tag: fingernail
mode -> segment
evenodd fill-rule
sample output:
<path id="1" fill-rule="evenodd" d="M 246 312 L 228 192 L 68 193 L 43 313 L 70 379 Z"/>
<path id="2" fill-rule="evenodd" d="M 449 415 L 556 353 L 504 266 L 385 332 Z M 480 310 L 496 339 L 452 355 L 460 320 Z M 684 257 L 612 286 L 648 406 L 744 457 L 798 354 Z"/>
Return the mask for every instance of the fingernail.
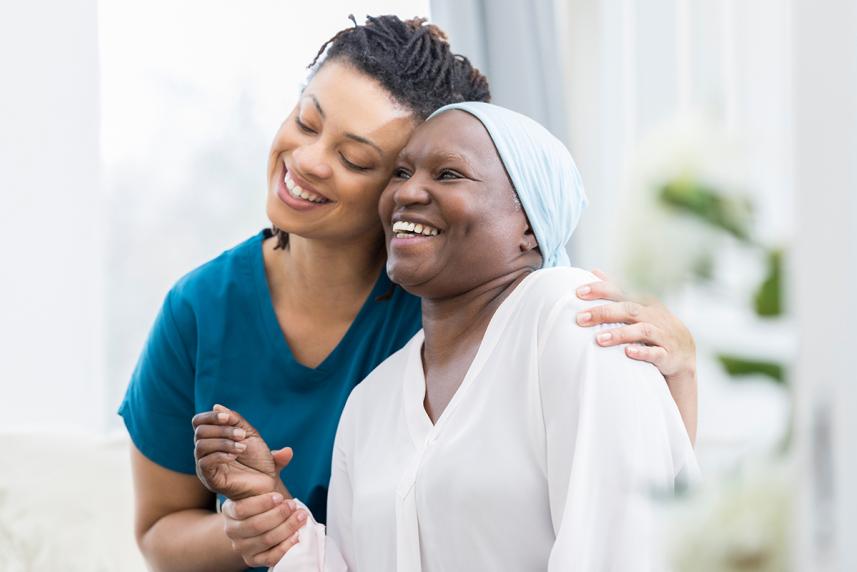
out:
<path id="1" fill-rule="evenodd" d="M 631 354 L 635 354 L 635 355 L 639 353 L 639 348 L 633 345 L 629 345 L 627 348 L 627 352 Z"/>
<path id="2" fill-rule="evenodd" d="M 586 312 L 578 314 L 577 319 L 578 323 L 581 324 L 587 323 L 591 320 L 592 316 L 590 312 Z"/>
<path id="3" fill-rule="evenodd" d="M 583 296 L 588 295 L 591 291 L 591 287 L 587 286 L 584 286 L 577 289 L 577 293 L 579 296 Z"/>
<path id="4" fill-rule="evenodd" d="M 229 420 L 229 414 L 225 413 L 219 413 L 217 416 L 219 422 L 224 423 L 228 422 Z"/>
<path id="5" fill-rule="evenodd" d="M 242 429 L 239 428 L 234 430 L 233 434 L 236 439 L 244 439 L 246 436 L 246 432 Z"/>
<path id="6" fill-rule="evenodd" d="M 247 446 L 245 444 L 235 442 L 237 443 L 233 443 L 234 448 L 238 450 L 238 451 L 242 451 L 242 452 L 247 449 Z"/>
<path id="7" fill-rule="evenodd" d="M 275 493 L 271 496 L 273 501 L 276 505 L 280 504 L 283 500 L 283 496 L 279 493 Z"/>
<path id="8" fill-rule="evenodd" d="M 306 520 L 307 516 L 305 512 L 302 511 L 298 513 L 297 518 L 300 522 L 302 522 Z"/>
<path id="9" fill-rule="evenodd" d="M 294 500 L 289 500 L 287 503 L 287 505 L 290 510 L 290 511 L 294 511 L 297 507 L 297 506 Z"/>
<path id="10" fill-rule="evenodd" d="M 612 339 L 612 334 L 608 332 L 604 333 L 602 333 L 597 336 L 597 339 L 599 343 L 605 343 Z"/>

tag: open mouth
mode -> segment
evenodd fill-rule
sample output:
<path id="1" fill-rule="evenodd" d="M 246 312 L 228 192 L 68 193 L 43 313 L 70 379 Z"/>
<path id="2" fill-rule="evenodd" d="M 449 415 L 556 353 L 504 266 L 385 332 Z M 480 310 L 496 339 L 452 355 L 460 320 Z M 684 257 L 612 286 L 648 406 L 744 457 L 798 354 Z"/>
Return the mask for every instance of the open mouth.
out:
<path id="1" fill-rule="evenodd" d="M 405 238 L 405 239 L 421 237 L 431 237 L 436 236 L 442 231 L 427 224 L 404 220 L 398 220 L 393 223 L 392 231 L 395 238 Z"/>
<path id="2" fill-rule="evenodd" d="M 314 192 L 309 191 L 303 188 L 297 183 L 293 179 L 288 169 L 285 167 L 284 183 L 288 192 L 293 198 L 311 203 L 321 204 L 330 203 L 330 200 Z"/>

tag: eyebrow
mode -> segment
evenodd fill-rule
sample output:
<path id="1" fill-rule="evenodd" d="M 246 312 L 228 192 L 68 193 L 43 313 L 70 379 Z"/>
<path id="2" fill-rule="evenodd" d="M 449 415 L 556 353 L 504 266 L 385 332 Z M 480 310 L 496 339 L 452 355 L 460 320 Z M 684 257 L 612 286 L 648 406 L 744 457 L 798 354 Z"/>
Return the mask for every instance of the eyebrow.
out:
<path id="1" fill-rule="evenodd" d="M 357 142 L 371 146 L 383 157 L 384 156 L 384 152 L 381 147 L 369 139 L 362 136 L 351 133 L 345 133 L 346 137 Z M 320 103 L 315 95 L 311 94 L 306 94 L 312 101 L 322 118 L 326 118 L 325 113 Z"/>

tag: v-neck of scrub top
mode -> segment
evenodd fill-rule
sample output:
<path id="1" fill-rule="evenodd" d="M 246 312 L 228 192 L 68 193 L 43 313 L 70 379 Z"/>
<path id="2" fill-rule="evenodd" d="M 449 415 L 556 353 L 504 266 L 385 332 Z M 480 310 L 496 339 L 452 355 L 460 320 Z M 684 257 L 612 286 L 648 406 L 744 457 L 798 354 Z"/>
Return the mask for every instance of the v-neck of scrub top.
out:
<path id="1" fill-rule="evenodd" d="M 303 364 L 296 359 L 287 341 L 274 309 L 270 287 L 267 280 L 264 262 L 264 238 L 253 260 L 253 273 L 258 291 L 259 308 L 264 330 L 268 333 L 268 338 L 275 352 L 287 368 L 296 368 L 303 373 L 305 378 L 323 377 L 336 369 L 336 365 L 354 337 L 359 335 L 366 317 L 377 298 L 394 286 L 383 267 L 372 289 L 344 335 L 319 365 L 313 368 Z"/>
<path id="2" fill-rule="evenodd" d="M 523 279 L 501 304 L 491 318 L 479 347 L 461 383 L 434 425 L 424 407 L 426 383 L 422 359 L 422 349 L 424 341 L 424 330 L 420 330 L 408 344 L 402 399 L 403 412 L 415 451 L 413 456 L 406 464 L 396 489 L 397 570 L 420 571 L 421 564 L 418 516 L 414 488 L 423 463 L 431 447 L 442 435 L 445 429 L 455 417 L 460 405 L 466 398 L 481 370 L 489 358 L 518 306 L 518 301 L 525 293 L 535 272 Z"/>

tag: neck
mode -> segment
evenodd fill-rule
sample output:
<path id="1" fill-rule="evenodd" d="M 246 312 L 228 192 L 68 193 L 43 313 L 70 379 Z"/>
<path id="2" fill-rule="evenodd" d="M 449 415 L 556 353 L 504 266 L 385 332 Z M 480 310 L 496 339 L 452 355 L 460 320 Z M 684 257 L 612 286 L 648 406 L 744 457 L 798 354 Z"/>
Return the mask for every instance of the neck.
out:
<path id="1" fill-rule="evenodd" d="M 288 248 L 274 250 L 274 240 L 269 240 L 270 246 L 266 245 L 266 266 L 273 296 L 281 302 L 286 298 L 292 304 L 327 315 L 340 312 L 351 313 L 355 303 L 362 302 L 377 280 L 386 258 L 383 242 L 383 235 L 373 234 L 365 238 L 339 242 L 308 239 L 290 234 Z"/>
<path id="2" fill-rule="evenodd" d="M 481 342 L 490 321 L 497 309 L 513 290 L 533 270 L 526 268 L 504 275 L 457 295 L 441 299 L 422 298 L 422 320 L 425 337 L 423 354 L 426 367 L 438 360 L 442 361 L 454 355 L 458 349 L 465 348 L 473 343 L 477 345 Z"/>

